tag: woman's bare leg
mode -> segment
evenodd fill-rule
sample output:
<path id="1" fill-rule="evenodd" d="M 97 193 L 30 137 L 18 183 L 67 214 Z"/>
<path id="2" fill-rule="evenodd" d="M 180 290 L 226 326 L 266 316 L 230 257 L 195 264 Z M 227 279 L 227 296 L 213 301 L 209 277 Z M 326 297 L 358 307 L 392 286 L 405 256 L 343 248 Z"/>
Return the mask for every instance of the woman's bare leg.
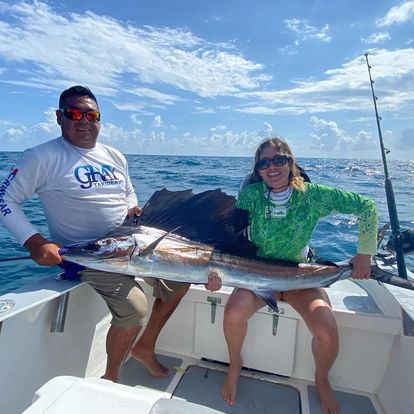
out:
<path id="1" fill-rule="evenodd" d="M 320 397 L 320 401 L 323 414 L 339 414 L 339 405 L 332 391 L 328 378 L 329 371 L 337 356 L 339 347 L 339 343 L 337 325 L 331 307 L 329 299 L 324 289 L 315 288 L 288 292 L 284 292 L 283 297 L 302 317 L 307 325 L 313 336 L 312 343 L 312 348 L 315 364 L 315 383 Z"/>

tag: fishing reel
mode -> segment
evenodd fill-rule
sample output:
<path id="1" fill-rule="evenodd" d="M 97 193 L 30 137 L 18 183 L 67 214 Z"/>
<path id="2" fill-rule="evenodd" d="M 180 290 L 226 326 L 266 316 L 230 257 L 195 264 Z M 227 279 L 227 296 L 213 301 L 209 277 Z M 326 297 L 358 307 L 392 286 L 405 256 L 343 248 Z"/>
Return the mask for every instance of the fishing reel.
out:
<path id="1" fill-rule="evenodd" d="M 400 247 L 403 254 L 410 254 L 414 253 L 414 228 L 411 228 L 400 233 L 396 235 L 391 235 L 386 245 L 387 250 L 395 253 L 398 245 Z"/>

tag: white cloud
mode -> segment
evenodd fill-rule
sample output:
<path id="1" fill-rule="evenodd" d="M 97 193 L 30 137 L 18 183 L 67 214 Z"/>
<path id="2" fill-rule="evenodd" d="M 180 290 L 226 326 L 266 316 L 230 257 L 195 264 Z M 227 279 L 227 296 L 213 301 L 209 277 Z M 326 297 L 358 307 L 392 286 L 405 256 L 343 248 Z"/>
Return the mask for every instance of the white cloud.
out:
<path id="1" fill-rule="evenodd" d="M 99 136 L 99 142 L 112 146 L 125 153 L 141 153 L 144 143 L 146 139 L 145 134 L 139 129 L 127 130 L 111 123 L 102 123 L 101 130 Z"/>
<path id="2" fill-rule="evenodd" d="M 361 41 L 367 44 L 376 44 L 383 43 L 389 40 L 391 40 L 391 36 L 386 32 L 377 32 L 372 34 L 367 38 L 362 38 Z"/>
<path id="3" fill-rule="evenodd" d="M 328 33 L 329 29 L 329 25 L 327 24 L 321 28 L 309 25 L 308 21 L 295 18 L 285 20 L 286 27 L 296 33 L 298 37 L 297 42 L 301 42 L 305 41 L 309 39 L 315 39 L 327 42 L 331 41 L 332 37 Z"/>
<path id="4" fill-rule="evenodd" d="M 207 147 L 213 147 L 220 148 L 225 153 L 230 151 L 236 153 L 242 149 L 243 153 L 247 151 L 252 152 L 257 145 L 261 140 L 260 131 L 256 132 L 250 132 L 244 131 L 240 133 L 237 133 L 222 126 L 221 128 L 212 128 L 208 136 L 203 138 L 199 141 L 202 146 Z"/>
<path id="5" fill-rule="evenodd" d="M 21 148 L 23 143 L 24 137 L 28 135 L 25 127 L 21 127 L 19 128 L 9 128 L 2 132 L 0 136 L 1 140 L 5 150 L 12 150 L 17 148 Z"/>
<path id="6" fill-rule="evenodd" d="M 348 122 L 353 123 L 368 122 L 366 121 L 371 122 L 372 120 L 372 116 L 370 117 L 359 117 L 349 120 L 348 121 Z"/>
<path id="7" fill-rule="evenodd" d="M 36 124 L 30 127 L 28 127 L 21 125 L 8 128 L 0 132 L 0 140 L 2 144 L 2 150 L 9 151 L 23 150 L 37 145 L 59 136 L 61 132 L 60 127 L 57 125 L 55 112 L 54 108 L 50 108 L 44 112 L 45 117 L 45 121 Z"/>
<path id="8" fill-rule="evenodd" d="M 310 134 L 313 140 L 311 147 L 313 149 L 327 151 L 332 155 L 345 156 L 347 153 L 350 154 L 354 151 L 360 152 L 361 151 L 371 150 L 375 143 L 371 134 L 365 131 L 360 131 L 353 137 L 347 134 L 344 130 L 340 129 L 336 122 L 332 121 L 328 121 L 313 115 L 310 119 L 309 123 L 314 132 Z"/>
<path id="9" fill-rule="evenodd" d="M 247 92 L 238 94 L 239 97 L 255 101 L 237 109 L 241 112 L 264 115 L 291 114 L 300 115 L 306 113 L 320 113 L 343 110 L 366 110 L 371 101 L 370 94 L 370 88 L 365 60 L 361 55 L 339 67 L 328 70 L 324 73 L 325 79 L 319 80 L 314 79 L 300 81 L 296 81 L 296 87 L 291 89 L 275 91 Z M 414 102 L 413 86 L 414 78 L 414 48 L 393 50 L 378 49 L 370 51 L 369 57 L 376 88 L 376 94 L 381 98 L 381 111 L 406 111 Z"/>
<path id="10" fill-rule="evenodd" d="M 131 116 L 131 120 L 133 123 L 134 124 L 138 125 L 142 125 L 143 121 L 138 118 L 140 116 L 137 114 L 132 114 Z"/>
<path id="11" fill-rule="evenodd" d="M 241 108 L 236 108 L 235 111 L 249 114 L 268 115 L 276 115 L 289 114 L 300 115 L 308 112 L 307 110 L 298 106 L 289 106 L 277 107 L 277 108 L 269 106 L 255 105 L 251 105 Z M 264 101 L 268 100 L 265 92 L 262 96 Z M 272 102 L 267 103 L 270 105 L 276 103 L 272 97 Z M 320 110 L 315 112 L 321 112 Z M 243 96 L 248 96 L 247 94 Z M 261 95 L 260 93 L 257 95 Z M 299 104 L 299 102 L 296 103 Z"/>
<path id="12" fill-rule="evenodd" d="M 154 118 L 152 123 L 152 127 L 156 128 L 160 128 L 161 127 L 163 123 L 162 124 L 161 115 L 160 117 L 159 115 Z"/>
<path id="13" fill-rule="evenodd" d="M 271 136 L 273 132 L 273 128 L 271 124 L 267 122 L 264 122 L 264 124 L 262 130 L 258 133 L 265 138 Z"/>
<path id="14" fill-rule="evenodd" d="M 283 47 L 278 49 L 278 53 L 282 55 L 292 56 L 298 54 L 298 49 L 291 45 L 287 45 Z"/>
<path id="15" fill-rule="evenodd" d="M 206 107 L 196 106 L 194 111 L 191 113 L 198 113 L 213 114 L 217 112 L 212 108 L 210 107 Z"/>
<path id="16" fill-rule="evenodd" d="M 315 132 L 310 134 L 313 140 L 312 148 L 320 150 L 334 150 L 338 147 L 340 142 L 348 141 L 348 138 L 343 130 L 339 129 L 338 125 L 332 121 L 327 121 L 323 119 L 314 116 L 310 118 L 309 124 L 313 128 Z"/>
<path id="17" fill-rule="evenodd" d="M 137 88 L 126 90 L 126 92 L 128 92 L 134 95 L 150 98 L 157 101 L 164 103 L 162 104 L 170 105 L 176 103 L 176 102 L 181 100 L 182 99 L 178 96 L 163 93 L 152 89 L 146 88 L 140 87 L 142 88 Z"/>
<path id="18" fill-rule="evenodd" d="M 376 140 L 372 135 L 370 132 L 367 132 L 362 130 L 357 133 L 357 134 L 351 141 L 350 149 L 355 152 L 358 153 L 358 151 L 370 151 L 376 144 Z"/>
<path id="19" fill-rule="evenodd" d="M 390 26 L 394 24 L 398 24 L 406 22 L 414 17 L 414 0 L 409 0 L 391 8 L 384 17 L 381 18 L 376 21 L 376 25 L 379 27 L 383 27 Z"/>
<path id="20" fill-rule="evenodd" d="M 142 103 L 122 103 L 112 102 L 115 107 L 115 108 L 121 111 L 122 111 L 136 112 L 136 115 L 145 116 L 150 116 L 155 115 L 151 112 L 143 109 L 146 105 Z"/>
<path id="21" fill-rule="evenodd" d="M 240 54 L 229 52 L 234 45 L 212 44 L 198 37 L 189 31 L 166 28 L 157 28 L 149 26 L 135 26 L 118 21 L 112 18 L 88 12 L 82 15 L 73 13 L 66 15 L 57 14 L 52 7 L 45 3 L 38 1 L 33 4 L 22 2 L 14 4 L 2 4 L 2 12 L 10 21 L 0 21 L 0 55 L 10 62 L 35 64 L 35 69 L 26 75 L 25 84 L 34 87 L 60 90 L 75 82 L 79 84 L 88 84 L 97 94 L 115 97 L 120 89 L 129 89 L 131 85 L 123 84 L 122 73 L 133 74 L 142 82 L 148 84 L 166 84 L 205 97 L 224 95 L 255 88 L 271 78 L 260 73 L 263 66 L 248 60 Z"/>
<path id="22" fill-rule="evenodd" d="M 116 108 L 121 111 L 139 111 L 141 110 L 146 106 L 143 104 L 120 103 L 115 102 L 113 103 L 115 107 Z"/>
<path id="23" fill-rule="evenodd" d="M 0 118 L 0 125 L 12 126 L 16 124 L 15 123 L 11 121 L 7 120 L 1 120 Z"/>
<path id="24" fill-rule="evenodd" d="M 409 151 L 414 149 L 414 128 L 410 128 L 412 129 L 407 129 L 401 132 L 401 138 L 397 141 L 396 146 L 396 148 L 402 151 Z"/>
<path id="25" fill-rule="evenodd" d="M 222 17 L 215 15 L 214 15 L 209 18 L 205 19 L 205 21 L 207 24 L 221 22 L 223 20 Z"/>

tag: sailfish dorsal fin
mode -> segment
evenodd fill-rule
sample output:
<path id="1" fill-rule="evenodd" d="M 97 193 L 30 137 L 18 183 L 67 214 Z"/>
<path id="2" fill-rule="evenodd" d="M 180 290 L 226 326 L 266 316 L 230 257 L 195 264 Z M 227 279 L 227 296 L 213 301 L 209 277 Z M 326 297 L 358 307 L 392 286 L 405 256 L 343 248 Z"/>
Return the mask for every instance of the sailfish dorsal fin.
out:
<path id="1" fill-rule="evenodd" d="M 246 238 L 244 230 L 249 226 L 249 211 L 237 209 L 235 205 L 235 197 L 227 194 L 218 189 L 205 191 L 194 195 L 191 190 L 170 191 L 165 188 L 154 193 L 143 208 L 140 216 L 126 221 L 123 226 L 110 233 L 111 237 L 121 234 L 134 234 L 136 226 L 153 227 L 168 232 L 172 232 L 193 241 L 209 245 L 219 252 L 248 257 L 254 257 L 258 248 Z M 151 254 L 162 239 L 155 241 L 143 249 L 138 255 L 146 256 Z"/>

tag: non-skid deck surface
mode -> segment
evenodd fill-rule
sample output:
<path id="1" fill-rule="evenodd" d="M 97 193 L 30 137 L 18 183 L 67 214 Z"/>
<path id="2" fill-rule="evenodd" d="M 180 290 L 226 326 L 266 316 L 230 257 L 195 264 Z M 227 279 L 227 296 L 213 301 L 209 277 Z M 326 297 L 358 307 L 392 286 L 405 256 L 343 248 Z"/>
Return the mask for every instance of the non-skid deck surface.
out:
<path id="1" fill-rule="evenodd" d="M 194 365 L 187 368 L 173 394 L 173 398 L 185 399 L 190 402 L 211 408 L 227 414 L 301 414 L 299 391 L 289 385 L 279 384 L 254 378 L 240 377 L 236 403 L 232 406 L 227 405 L 220 396 L 220 388 L 225 378 L 225 372 Z M 157 355 L 158 360 L 165 366 L 170 369 L 171 375 L 164 378 L 155 378 L 150 375 L 144 365 L 131 358 L 127 362 L 121 370 L 120 383 L 131 386 L 142 386 L 161 391 L 165 391 L 172 380 L 173 376 L 182 364 L 182 359 L 161 355 Z M 368 397 L 341 391 L 334 391 L 341 408 L 341 414 L 378 414 Z M 315 387 L 310 384 L 307 388 L 310 414 L 321 414 L 319 398 Z"/>
<path id="2" fill-rule="evenodd" d="M 186 371 L 176 389 L 172 398 L 182 398 L 193 403 L 209 407 L 224 413 L 251 414 L 274 414 L 278 413 L 289 414 L 300 414 L 300 400 L 299 393 L 292 387 L 251 378 L 241 377 L 239 383 L 236 403 L 232 406 L 227 405 L 222 399 L 219 392 L 225 378 L 225 373 L 197 366 L 190 366 Z"/>
<path id="3" fill-rule="evenodd" d="M 377 412 L 369 398 L 365 396 L 339 391 L 334 391 L 336 397 L 338 401 L 340 406 L 341 414 L 377 414 Z M 321 412 L 318 394 L 315 386 L 307 386 L 308 391 L 309 401 L 310 414 L 320 414 Z"/>
<path id="4" fill-rule="evenodd" d="M 120 378 L 120 383 L 126 385 L 134 386 L 139 385 L 161 391 L 165 391 L 170 383 L 173 376 L 182 363 L 182 359 L 161 355 L 157 355 L 157 358 L 161 364 L 169 368 L 171 374 L 169 376 L 162 378 L 156 378 L 149 374 L 149 373 L 145 366 L 131 357 L 122 368 Z"/>

